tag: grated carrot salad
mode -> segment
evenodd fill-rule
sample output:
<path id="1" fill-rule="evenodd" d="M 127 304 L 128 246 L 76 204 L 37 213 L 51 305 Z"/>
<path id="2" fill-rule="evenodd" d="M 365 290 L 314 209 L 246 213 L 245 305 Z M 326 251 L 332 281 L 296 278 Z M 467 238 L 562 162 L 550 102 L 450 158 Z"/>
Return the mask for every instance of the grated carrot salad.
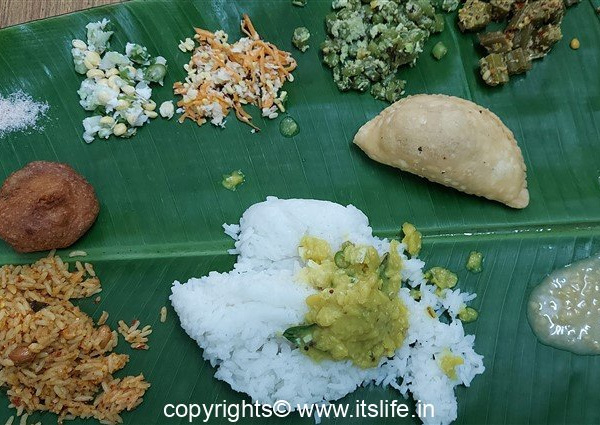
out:
<path id="1" fill-rule="evenodd" d="M 222 31 L 213 32 L 195 27 L 195 39 L 198 45 L 194 50 L 190 62 L 183 67 L 188 74 L 184 82 L 174 83 L 174 93 L 183 97 L 177 104 L 182 114 L 178 121 L 183 122 L 187 117 L 201 125 L 210 120 L 215 125 L 224 126 L 224 120 L 232 108 L 239 120 L 258 130 L 260 129 L 253 124 L 251 115 L 245 111 L 243 105 L 251 104 L 260 108 L 263 116 L 273 119 L 278 116 L 277 109 L 283 111 L 282 97 L 277 94 L 285 81 L 293 81 L 292 72 L 298 65 L 289 52 L 279 50 L 274 44 L 261 40 L 248 15 L 244 14 L 241 23 L 241 30 L 246 36 L 232 44 L 227 43 L 228 35 Z"/>

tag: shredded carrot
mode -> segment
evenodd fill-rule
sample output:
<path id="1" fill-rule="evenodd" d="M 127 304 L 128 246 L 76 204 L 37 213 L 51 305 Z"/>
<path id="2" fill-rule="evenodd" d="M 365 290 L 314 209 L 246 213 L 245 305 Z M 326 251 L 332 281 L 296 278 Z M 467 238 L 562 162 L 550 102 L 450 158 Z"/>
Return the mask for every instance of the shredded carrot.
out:
<path id="1" fill-rule="evenodd" d="M 292 80 L 291 73 L 298 65 L 289 52 L 281 51 L 274 44 L 261 40 L 248 15 L 244 14 L 241 21 L 241 31 L 247 36 L 232 44 L 226 43 L 227 35 L 220 30 L 215 33 L 199 28 L 194 28 L 196 34 L 195 38 L 198 43 L 186 68 L 188 74 L 184 83 L 178 82 L 173 85 L 174 93 L 184 97 L 176 104 L 184 111 L 178 121 L 183 122 L 187 117 L 201 125 L 211 118 L 216 125 L 220 125 L 232 108 L 239 120 L 258 130 L 260 129 L 251 122 L 252 118 L 243 108 L 243 104 L 253 104 L 262 109 L 263 115 L 272 117 L 277 109 L 284 110 L 278 92 L 286 80 Z"/>
<path id="2" fill-rule="evenodd" d="M 252 38 L 256 40 L 260 38 L 253 25 L 248 15 L 247 14 L 243 14 L 242 24 L 241 22 L 242 31 L 248 35 Z"/>

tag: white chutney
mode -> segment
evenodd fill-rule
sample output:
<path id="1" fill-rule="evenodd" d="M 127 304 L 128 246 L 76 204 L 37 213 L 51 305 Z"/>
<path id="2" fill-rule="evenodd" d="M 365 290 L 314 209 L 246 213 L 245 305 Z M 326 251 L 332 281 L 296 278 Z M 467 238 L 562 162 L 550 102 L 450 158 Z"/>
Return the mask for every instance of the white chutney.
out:
<path id="1" fill-rule="evenodd" d="M 577 262 L 553 272 L 533 290 L 529 298 L 528 307 L 528 320 L 534 332 L 540 341 L 546 345 L 584 355 L 600 354 L 600 254 L 587 259 Z"/>

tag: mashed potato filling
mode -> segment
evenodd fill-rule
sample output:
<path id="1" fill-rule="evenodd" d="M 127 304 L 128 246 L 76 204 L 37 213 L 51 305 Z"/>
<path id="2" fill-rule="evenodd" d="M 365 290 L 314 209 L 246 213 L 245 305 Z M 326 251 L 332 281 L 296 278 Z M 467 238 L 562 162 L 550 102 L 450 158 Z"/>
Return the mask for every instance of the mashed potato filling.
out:
<path id="1" fill-rule="evenodd" d="M 376 367 L 382 357 L 391 357 L 404 341 L 408 328 L 408 311 L 398 295 L 401 284 L 402 260 L 398 251 L 399 243 L 392 240 L 389 251 L 381 257 L 373 246 L 361 245 L 345 242 L 337 252 L 333 255 L 330 245 L 323 239 L 306 236 L 300 242 L 299 253 L 307 266 L 300 271 L 300 278 L 319 291 L 306 299 L 309 310 L 305 317 L 305 324 L 287 329 L 284 335 L 302 348 L 303 352 L 314 359 L 350 360 L 362 368 Z"/>

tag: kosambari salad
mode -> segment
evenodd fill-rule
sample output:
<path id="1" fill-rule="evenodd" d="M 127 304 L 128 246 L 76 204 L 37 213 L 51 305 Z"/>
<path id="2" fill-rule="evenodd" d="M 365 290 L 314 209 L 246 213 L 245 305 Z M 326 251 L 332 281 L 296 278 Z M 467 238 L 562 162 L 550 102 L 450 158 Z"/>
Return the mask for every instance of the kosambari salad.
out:
<path id="1" fill-rule="evenodd" d="M 87 43 L 79 39 L 73 40 L 71 50 L 76 72 L 86 75 L 78 91 L 81 106 L 87 111 L 92 112 L 92 116 L 83 120 L 85 131 L 83 137 L 87 143 L 91 143 L 97 137 L 106 139 L 113 135 L 120 137 L 131 137 L 137 132 L 137 128 L 142 126 L 150 119 L 157 117 L 156 102 L 152 100 L 152 83 L 162 84 L 167 71 L 166 60 L 161 56 L 152 57 L 146 47 L 133 43 L 127 43 L 124 54 L 111 50 L 109 41 L 114 31 L 108 31 L 109 19 L 87 24 Z"/>

